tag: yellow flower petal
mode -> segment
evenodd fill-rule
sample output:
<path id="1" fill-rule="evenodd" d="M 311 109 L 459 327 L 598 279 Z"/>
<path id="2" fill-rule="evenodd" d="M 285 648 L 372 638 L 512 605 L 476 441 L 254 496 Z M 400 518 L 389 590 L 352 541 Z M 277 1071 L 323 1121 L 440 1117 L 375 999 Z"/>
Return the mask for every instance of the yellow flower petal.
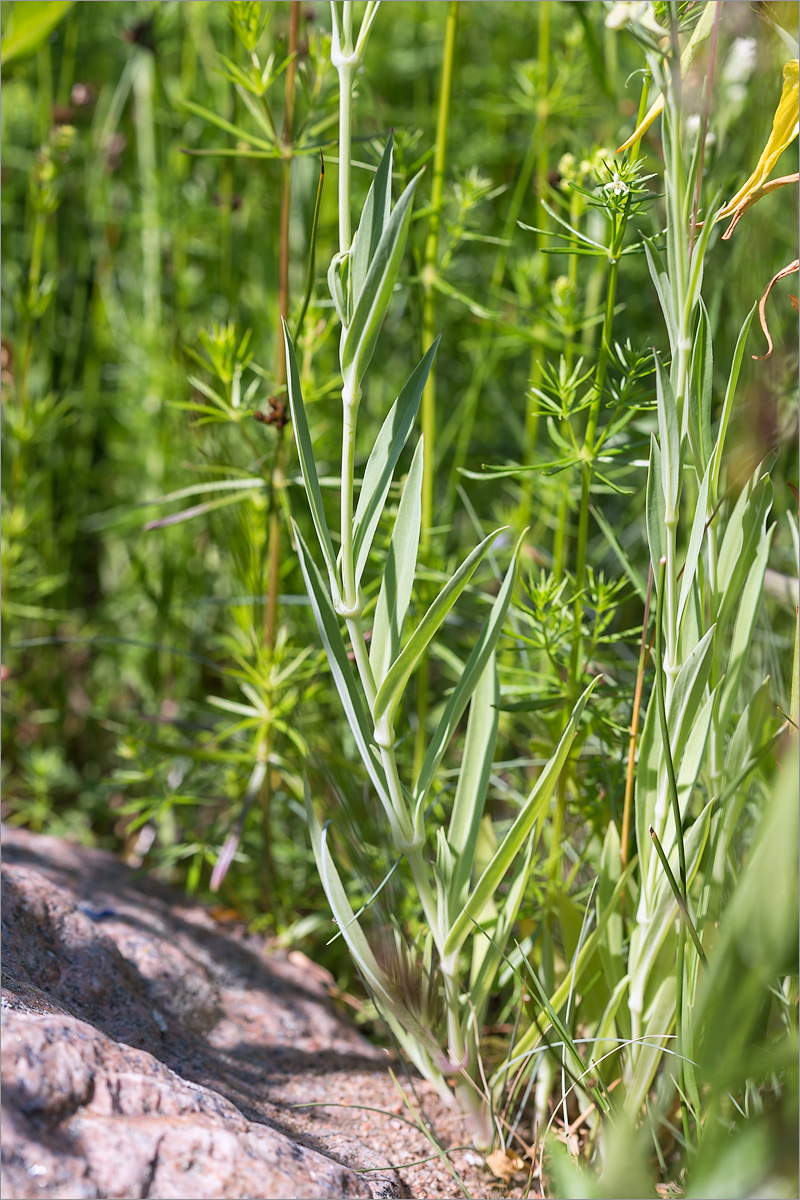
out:
<path id="1" fill-rule="evenodd" d="M 747 196 L 761 186 L 767 178 L 781 154 L 791 143 L 798 134 L 798 119 L 800 103 L 800 90 L 798 82 L 798 60 L 791 60 L 785 64 L 783 71 L 783 89 L 773 122 L 772 132 L 758 162 L 755 170 L 747 181 L 718 214 L 716 220 L 722 219 L 732 214 Z"/>
<path id="2" fill-rule="evenodd" d="M 680 63 L 682 79 L 686 77 L 698 47 L 709 35 L 713 27 L 715 12 L 720 0 L 714 0 L 714 2 L 706 4 L 700 19 L 682 53 Z M 662 94 L 651 106 L 647 113 L 633 133 L 617 150 L 617 154 L 622 153 L 636 143 L 643 135 L 663 109 L 664 99 Z"/>
<path id="3" fill-rule="evenodd" d="M 745 211 L 764 196 L 784 186 L 800 182 L 800 173 L 796 173 L 767 181 L 750 191 L 739 203 L 733 213 L 731 223 L 722 236 L 722 240 L 729 240 L 735 228 Z"/>

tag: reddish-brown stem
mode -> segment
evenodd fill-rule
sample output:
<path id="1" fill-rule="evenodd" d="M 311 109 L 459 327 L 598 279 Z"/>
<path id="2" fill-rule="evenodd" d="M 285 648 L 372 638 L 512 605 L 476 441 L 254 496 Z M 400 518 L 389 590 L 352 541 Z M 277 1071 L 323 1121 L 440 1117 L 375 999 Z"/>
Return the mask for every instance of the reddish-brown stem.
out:
<path id="1" fill-rule="evenodd" d="M 276 392 L 279 396 L 286 383 L 286 362 L 282 321 L 289 315 L 289 280 L 291 188 L 297 47 L 301 12 L 301 0 L 291 0 L 288 49 L 289 61 L 285 76 L 284 118 L 281 136 L 281 184 L 279 244 L 278 295 L 279 319 L 275 370 Z M 277 444 L 272 465 L 268 525 L 268 571 L 267 594 L 264 617 L 264 640 L 269 661 L 274 653 L 276 640 L 280 578 L 280 553 L 281 531 L 280 499 L 284 481 L 287 444 L 282 421 L 276 425 Z M 270 761 L 272 745 L 272 731 L 268 726 L 264 751 L 267 764 L 260 799 L 264 822 L 264 844 L 262 880 L 265 904 L 270 910 L 274 872 L 271 844 L 271 808 L 272 790 Z"/>

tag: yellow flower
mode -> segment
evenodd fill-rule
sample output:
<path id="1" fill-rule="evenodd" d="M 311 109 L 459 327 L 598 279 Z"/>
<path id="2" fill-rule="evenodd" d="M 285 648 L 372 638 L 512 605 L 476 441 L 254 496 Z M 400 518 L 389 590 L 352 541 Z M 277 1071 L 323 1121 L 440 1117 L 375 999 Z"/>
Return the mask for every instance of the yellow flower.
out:
<path id="1" fill-rule="evenodd" d="M 784 177 L 767 185 L 767 179 L 780 155 L 798 135 L 798 119 L 800 90 L 798 82 L 798 60 L 790 60 L 783 68 L 783 87 L 781 97 L 774 117 L 772 131 L 755 169 L 747 181 L 717 215 L 717 220 L 730 216 L 738 209 L 747 207 L 763 194 L 786 182 L 796 181 L 797 175 Z"/>
<path id="2" fill-rule="evenodd" d="M 753 173 L 732 199 L 717 214 L 716 220 L 732 217 L 722 239 L 728 240 L 745 211 L 763 196 L 785 185 L 798 182 L 800 174 L 795 173 L 772 180 L 767 179 L 781 154 L 797 136 L 800 113 L 799 60 L 791 60 L 784 65 L 782 94 L 774 117 L 772 131 Z M 770 293 L 777 282 L 800 269 L 800 262 L 796 259 L 774 275 L 762 295 L 759 304 L 759 320 L 769 348 L 764 356 L 751 356 L 761 362 L 771 357 L 773 350 L 773 341 L 768 327 L 766 307 Z M 796 298 L 790 297 L 795 308 Z"/>
<path id="3" fill-rule="evenodd" d="M 717 7 L 721 0 L 714 0 L 714 2 L 706 4 L 699 21 L 681 54 L 680 63 L 681 77 L 685 78 L 694 59 L 695 54 L 699 46 L 709 35 L 712 29 Z M 664 108 L 664 98 L 661 94 L 652 105 L 631 136 L 615 151 L 619 155 L 638 142 Z"/>

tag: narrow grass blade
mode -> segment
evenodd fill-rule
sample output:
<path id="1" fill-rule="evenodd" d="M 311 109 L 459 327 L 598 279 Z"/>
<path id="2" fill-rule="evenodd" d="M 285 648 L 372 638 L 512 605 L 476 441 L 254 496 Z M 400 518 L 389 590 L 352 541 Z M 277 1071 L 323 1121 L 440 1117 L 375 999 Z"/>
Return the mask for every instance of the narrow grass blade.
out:
<path id="1" fill-rule="evenodd" d="M 453 954 L 459 949 L 470 932 L 472 921 L 499 885 L 514 859 L 521 849 L 532 827 L 543 813 L 571 748 L 586 701 L 598 682 L 597 677 L 585 690 L 575 706 L 554 754 L 542 771 L 524 807 L 512 825 L 472 892 L 468 901 L 452 925 L 445 944 L 444 954 Z"/>
<path id="2" fill-rule="evenodd" d="M 190 520 L 207 513 L 230 505 L 240 503 L 248 498 L 246 490 L 244 491 L 192 506 L 179 512 L 147 522 L 141 527 L 145 531 L 150 531 L 178 524 Z"/>
<path id="3" fill-rule="evenodd" d="M 373 711 L 376 729 L 376 739 L 381 744 L 391 741 L 394 716 L 409 678 L 430 642 L 450 611 L 492 543 L 501 531 L 497 529 L 485 538 L 458 568 L 434 601 L 389 669 L 377 693 Z"/>
<path id="4" fill-rule="evenodd" d="M 336 558 L 327 524 L 301 388 L 299 373 L 294 347 L 285 320 L 283 326 L 287 367 L 287 384 L 300 465 L 313 522 L 333 587 L 337 584 Z"/>
<path id="5" fill-rule="evenodd" d="M 320 827 L 312 804 L 308 781 L 304 778 L 305 805 L 312 847 L 320 876 L 332 912 L 344 940 L 363 979 L 374 996 L 389 1012 L 398 1017 L 403 1025 L 427 1044 L 431 1038 L 401 1003 L 390 982 L 380 967 L 356 918 L 327 844 L 326 829 Z"/>
<path id="6" fill-rule="evenodd" d="M 315 274 L 316 245 L 319 215 L 325 174 L 324 159 L 320 151 L 320 172 L 316 196 L 309 243 L 309 256 L 305 290 L 295 329 L 294 342 L 300 336 L 305 318 L 314 288 Z"/>
<path id="7" fill-rule="evenodd" d="M 183 97 L 179 102 L 180 107 L 225 131 L 235 137 L 239 141 L 267 152 L 267 157 L 278 157 L 279 153 L 275 145 L 228 121 L 213 111 Z"/>
<path id="8" fill-rule="evenodd" d="M 437 726 L 428 744 L 428 748 L 414 790 L 414 797 L 418 805 L 423 802 L 432 783 L 438 766 L 490 656 L 494 651 L 505 621 L 517 576 L 521 538 L 516 547 L 512 561 L 492 606 L 491 611 L 467 660 L 458 682 L 447 703 Z"/>
<path id="9" fill-rule="evenodd" d="M 360 692 L 356 683 L 340 631 L 339 620 L 332 606 L 327 589 L 294 521 L 292 523 L 300 564 L 316 621 L 337 690 L 360 755 L 387 814 L 392 813 L 385 778 L 370 748 L 370 731 Z"/>
<path id="10" fill-rule="evenodd" d="M 643 603 L 646 601 L 647 589 L 646 582 L 638 569 L 623 549 L 612 527 L 600 509 L 594 505 L 590 505 L 590 510 L 628 578 Z"/>
<path id="11" fill-rule="evenodd" d="M 649 832 L 679 910 L 694 944 L 703 967 L 707 968 L 708 962 L 697 932 L 688 910 L 686 903 L 681 893 L 681 889 L 675 877 L 656 833 L 651 825 Z"/>
<path id="12" fill-rule="evenodd" d="M 632 934 L 628 963 L 631 980 L 630 1010 L 642 1010 L 645 995 L 647 991 L 651 972 L 669 931 L 673 927 L 677 914 L 677 904 L 663 874 L 659 874 L 659 885 L 646 920 L 638 922 Z M 710 800 L 688 831 L 685 841 L 687 885 L 690 886 L 699 866 L 707 842 L 712 809 L 714 801 Z M 668 857 L 672 860 L 673 876 L 677 867 L 677 848 Z M 674 1006 L 674 978 L 671 982 Z"/>

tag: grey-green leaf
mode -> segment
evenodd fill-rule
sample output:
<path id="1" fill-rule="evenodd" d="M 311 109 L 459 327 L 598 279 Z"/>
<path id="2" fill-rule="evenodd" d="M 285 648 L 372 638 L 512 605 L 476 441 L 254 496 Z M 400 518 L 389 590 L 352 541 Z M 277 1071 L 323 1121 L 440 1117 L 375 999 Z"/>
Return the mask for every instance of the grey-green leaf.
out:
<path id="1" fill-rule="evenodd" d="M 554 754 L 543 769 L 525 805 L 513 823 L 495 854 L 473 889 L 467 902 L 451 927 L 444 948 L 444 954 L 453 954 L 460 948 L 472 928 L 472 919 L 480 911 L 499 885 L 514 859 L 520 851 L 533 825 L 542 816 L 571 748 L 586 701 L 599 680 L 596 677 L 582 694 L 575 706 Z"/>
<path id="2" fill-rule="evenodd" d="M 756 620 L 761 605 L 764 578 L 774 526 L 763 535 L 752 565 L 745 579 L 734 627 L 720 707 L 720 729 L 725 731 L 733 713 L 737 695 L 751 647 Z"/>
<path id="3" fill-rule="evenodd" d="M 673 354 L 677 343 L 677 323 L 672 291 L 672 285 L 669 272 L 661 254 L 653 242 L 645 237 L 643 241 L 645 253 L 651 277 L 657 293 L 667 328 L 671 350 Z"/>
<path id="4" fill-rule="evenodd" d="M 479 826 L 482 819 L 497 737 L 499 692 L 495 660 L 493 653 L 489 658 L 473 693 L 460 772 L 447 837 L 448 843 L 455 857 L 455 864 L 450 890 L 450 911 L 454 910 L 463 904 L 475 854 Z"/>
<path id="5" fill-rule="evenodd" d="M 656 370 L 657 410 L 660 448 L 662 461 L 662 482 L 665 504 L 665 521 L 672 522 L 676 519 L 680 492 L 681 446 L 680 421 L 673 389 L 669 376 L 658 354 L 654 352 Z"/>
<path id="6" fill-rule="evenodd" d="M 322 552 L 330 575 L 332 587 L 337 585 L 336 558 L 327 524 L 306 413 L 301 390 L 299 372 L 294 348 L 287 324 L 283 320 L 283 328 L 287 365 L 287 383 L 298 454 L 305 489 L 314 525 Z"/>
<path id="7" fill-rule="evenodd" d="M 654 578 L 658 580 L 660 558 L 666 555 L 665 526 L 665 506 L 663 489 L 661 481 L 662 471 L 662 458 L 655 435 L 651 433 L 651 445 L 646 490 L 646 520 L 649 545 Z"/>
<path id="8" fill-rule="evenodd" d="M 411 215 L 413 197 L 419 174 L 407 186 L 397 203 L 385 227 L 373 256 L 362 288 L 342 341 L 340 354 L 342 373 L 345 379 L 354 388 L 358 388 L 373 354 L 378 335 L 390 301 L 404 251 Z"/>
<path id="9" fill-rule="evenodd" d="M 386 975 L 375 957 L 352 908 L 327 844 L 326 828 L 321 828 L 314 812 L 307 780 L 304 779 L 305 805 L 313 852 L 328 901 L 342 936 L 357 966 L 374 997 L 386 1010 L 388 1016 L 395 1018 L 406 1031 L 411 1034 L 424 1046 L 428 1053 L 436 1053 L 438 1048 L 431 1034 L 404 1003 L 397 989 Z"/>
<path id="10" fill-rule="evenodd" d="M 495 530 L 476 547 L 451 577 L 425 614 L 403 649 L 389 669 L 377 693 L 373 711 L 376 730 L 376 739 L 379 744 L 387 744 L 391 739 L 395 713 L 409 678 L 436 632 L 455 603 L 500 530 Z"/>
<path id="11" fill-rule="evenodd" d="M 368 721 L 340 631 L 339 620 L 334 610 L 320 574 L 294 521 L 292 521 L 300 565 L 316 621 L 337 690 L 360 755 L 387 815 L 392 814 L 385 777 L 370 748 L 370 733 Z"/>
<path id="12" fill-rule="evenodd" d="M 702 481 L 697 501 L 681 583 L 677 613 L 677 627 L 680 628 L 682 617 L 693 583 L 706 526 L 708 511 L 708 496 L 711 470 L 710 465 L 706 470 Z"/>
<path id="13" fill-rule="evenodd" d="M 353 540 L 356 563 L 356 584 L 360 582 L 397 462 L 411 431 L 418 411 L 421 398 L 440 340 L 440 334 L 432 344 L 400 392 L 378 434 L 365 469 L 354 520 Z"/>
<path id="14" fill-rule="evenodd" d="M 712 450 L 710 430 L 713 387 L 713 346 L 708 313 L 701 299 L 700 304 L 700 314 L 694 340 L 690 376 L 689 407 L 689 433 L 697 471 L 699 477 L 705 473 Z"/>
<path id="15" fill-rule="evenodd" d="M 748 314 L 741 328 L 735 349 L 730 373 L 725 395 L 719 429 L 713 453 L 713 465 L 711 496 L 715 504 L 717 499 L 723 452 L 728 425 L 732 411 L 734 397 L 744 353 L 746 341 L 751 323 L 756 310 L 755 304 Z"/>
<path id="16" fill-rule="evenodd" d="M 375 684 L 379 688 L 391 663 L 399 655 L 403 628 L 410 601 L 415 574 L 421 522 L 421 493 L 424 455 L 423 438 L 420 438 L 402 494 L 387 556 L 373 624 L 370 658 Z"/>
<path id="17" fill-rule="evenodd" d="M 493 603 L 491 611 L 465 664 L 457 684 L 450 696 L 435 731 L 429 741 L 426 755 L 414 788 L 414 797 L 418 807 L 423 803 L 434 777 L 439 764 L 490 656 L 494 650 L 503 627 L 516 581 L 520 547 L 522 542 L 520 538 L 504 580 Z"/>
<path id="18" fill-rule="evenodd" d="M 390 216 L 391 206 L 391 179 L 393 160 L 393 134 L 390 134 L 365 202 L 358 228 L 354 236 L 350 252 L 350 276 L 353 300 L 357 303 L 382 234 Z"/>

